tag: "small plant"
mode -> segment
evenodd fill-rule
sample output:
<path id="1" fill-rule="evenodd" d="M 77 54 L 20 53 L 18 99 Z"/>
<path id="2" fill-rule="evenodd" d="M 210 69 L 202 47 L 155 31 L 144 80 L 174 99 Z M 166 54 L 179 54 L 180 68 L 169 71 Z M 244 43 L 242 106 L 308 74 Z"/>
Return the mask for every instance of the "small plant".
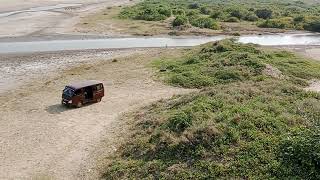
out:
<path id="1" fill-rule="evenodd" d="M 190 9 L 196 9 L 200 8 L 200 5 L 197 3 L 193 3 L 188 6 Z"/>
<path id="2" fill-rule="evenodd" d="M 187 113 L 183 112 L 177 112 L 173 117 L 169 118 L 168 123 L 168 127 L 171 131 L 179 133 L 183 132 L 184 130 L 192 125 L 192 118 Z"/>

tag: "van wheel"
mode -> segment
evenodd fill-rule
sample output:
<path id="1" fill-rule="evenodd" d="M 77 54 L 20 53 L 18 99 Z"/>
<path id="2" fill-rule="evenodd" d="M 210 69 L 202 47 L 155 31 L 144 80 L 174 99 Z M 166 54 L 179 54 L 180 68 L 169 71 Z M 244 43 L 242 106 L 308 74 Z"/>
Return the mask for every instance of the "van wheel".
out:
<path id="1" fill-rule="evenodd" d="M 100 102 L 101 102 L 101 98 L 98 98 L 96 101 L 97 103 Z"/>
<path id="2" fill-rule="evenodd" d="M 83 106 L 81 105 L 83 105 L 81 101 L 77 103 L 76 107 L 79 108 Z"/>

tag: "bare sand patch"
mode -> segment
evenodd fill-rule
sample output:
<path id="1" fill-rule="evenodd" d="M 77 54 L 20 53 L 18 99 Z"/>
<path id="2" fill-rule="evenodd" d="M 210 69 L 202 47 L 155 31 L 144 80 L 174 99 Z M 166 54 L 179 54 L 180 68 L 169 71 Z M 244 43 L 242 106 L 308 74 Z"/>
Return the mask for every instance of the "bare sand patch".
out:
<path id="1" fill-rule="evenodd" d="M 163 98 L 168 98 L 173 95 L 190 92 L 191 91 L 168 86 L 153 80 L 153 70 L 149 67 L 150 57 L 160 57 L 164 53 L 178 54 L 176 50 L 169 50 L 165 52 L 154 49 L 123 58 L 118 58 L 117 62 L 107 61 L 101 61 L 93 64 L 84 63 L 70 69 L 63 71 L 56 76 L 45 74 L 40 78 L 17 89 L 3 94 L 0 98 L 1 103 L 0 114 L 0 141 L 1 145 L 0 154 L 0 166 L 1 178 L 10 178 L 14 179 L 25 178 L 78 179 L 92 173 L 91 179 L 94 179 L 94 157 L 99 156 L 95 150 L 103 139 L 108 138 L 111 144 L 110 149 L 106 151 L 112 153 L 114 148 L 119 142 L 116 137 L 119 128 L 125 131 L 125 126 L 117 126 L 119 118 L 122 114 Z M 60 105 L 61 91 L 68 82 L 82 79 L 95 79 L 103 81 L 105 85 L 106 96 L 101 103 L 89 105 L 79 109 L 67 109 Z M 85 173 L 80 174 L 80 170 Z"/>
<path id="2" fill-rule="evenodd" d="M 307 88 L 304 88 L 308 91 L 320 92 L 320 81 L 318 80 L 313 80 Z"/>

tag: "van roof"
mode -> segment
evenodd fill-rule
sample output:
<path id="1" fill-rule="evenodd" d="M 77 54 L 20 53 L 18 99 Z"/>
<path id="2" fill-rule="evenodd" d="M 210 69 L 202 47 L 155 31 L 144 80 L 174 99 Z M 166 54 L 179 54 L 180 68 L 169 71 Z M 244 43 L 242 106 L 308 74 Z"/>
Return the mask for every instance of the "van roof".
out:
<path id="1" fill-rule="evenodd" d="M 85 80 L 87 81 L 78 82 L 69 84 L 68 87 L 75 89 L 80 89 L 84 87 L 92 86 L 93 85 L 102 84 L 102 82 L 95 80 Z"/>

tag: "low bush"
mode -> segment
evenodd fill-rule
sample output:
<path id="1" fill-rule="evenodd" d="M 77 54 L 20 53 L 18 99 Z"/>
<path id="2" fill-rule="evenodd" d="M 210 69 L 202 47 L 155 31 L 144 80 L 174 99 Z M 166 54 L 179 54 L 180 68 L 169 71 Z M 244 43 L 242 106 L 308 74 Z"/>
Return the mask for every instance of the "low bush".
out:
<path id="1" fill-rule="evenodd" d="M 196 9 L 200 8 L 200 5 L 197 3 L 191 3 L 193 4 L 189 4 L 188 8 L 189 6 L 189 9 Z"/>
<path id="2" fill-rule="evenodd" d="M 202 28 L 215 29 L 219 29 L 219 26 L 217 22 L 210 18 L 204 17 L 198 17 L 198 18 L 190 20 L 190 23 L 194 26 Z"/>
<path id="3" fill-rule="evenodd" d="M 268 19 L 272 18 L 273 11 L 268 9 L 259 9 L 255 11 L 255 13 L 257 16 L 258 17 L 264 19 Z"/>
<path id="4" fill-rule="evenodd" d="M 173 11 L 172 9 L 172 14 L 175 15 L 185 16 L 186 14 L 186 12 L 182 9 L 174 9 Z"/>
<path id="5" fill-rule="evenodd" d="M 188 18 L 185 16 L 180 15 L 176 17 L 172 23 L 172 25 L 173 27 L 180 26 L 188 24 Z"/>
<path id="6" fill-rule="evenodd" d="M 254 21 L 258 21 L 259 18 L 254 14 L 252 13 L 248 13 L 244 18 L 244 20 L 254 22 Z"/>
<path id="7" fill-rule="evenodd" d="M 210 18 L 215 19 L 217 19 L 223 17 L 223 12 L 221 11 L 213 11 L 215 12 L 211 12 L 210 17 Z"/>
<path id="8" fill-rule="evenodd" d="M 320 32 L 320 20 L 318 19 L 311 21 L 304 25 L 304 29 L 311 31 L 318 32 Z"/>
<path id="9" fill-rule="evenodd" d="M 286 29 L 290 29 L 295 27 L 294 24 L 293 18 L 289 17 L 285 17 L 287 18 L 273 19 L 269 19 L 258 25 L 259 27 L 268 28 L 275 28 Z"/>

